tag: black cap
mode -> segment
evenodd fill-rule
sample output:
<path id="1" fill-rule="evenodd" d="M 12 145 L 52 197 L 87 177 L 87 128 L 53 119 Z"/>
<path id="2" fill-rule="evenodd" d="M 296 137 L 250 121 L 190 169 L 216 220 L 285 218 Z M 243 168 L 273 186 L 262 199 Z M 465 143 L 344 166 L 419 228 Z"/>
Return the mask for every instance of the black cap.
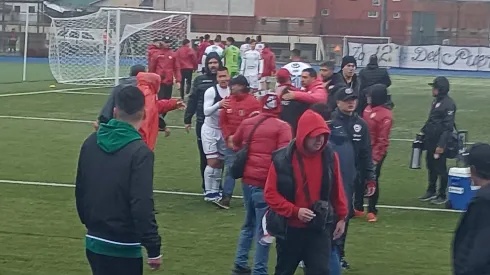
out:
<path id="1" fill-rule="evenodd" d="M 335 99 L 338 101 L 345 101 L 349 99 L 357 99 L 358 97 L 358 95 L 353 89 L 343 86 L 339 88 L 338 88 L 336 92 L 335 93 Z"/>
<path id="2" fill-rule="evenodd" d="M 242 85 L 246 87 L 247 88 L 249 88 L 249 83 L 245 76 L 241 75 L 238 75 L 234 77 L 230 80 L 230 86 L 235 85 Z"/>
<path id="3" fill-rule="evenodd" d="M 467 165 L 471 166 L 475 168 L 478 176 L 482 177 L 486 179 L 490 179 L 490 145 L 485 143 L 477 143 L 471 147 L 466 158 Z"/>
<path id="4" fill-rule="evenodd" d="M 130 76 L 137 76 L 138 74 L 138 73 L 142 72 L 146 72 L 146 68 L 145 66 L 140 64 L 137 64 L 130 67 Z"/>
<path id="5" fill-rule="evenodd" d="M 172 43 L 172 39 L 168 36 L 164 36 L 162 39 L 163 42 L 166 43 Z"/>
<path id="6" fill-rule="evenodd" d="M 445 93 L 449 92 L 450 88 L 450 86 L 449 82 L 447 78 L 443 76 L 439 76 L 435 78 L 432 83 L 428 83 L 429 86 L 431 86 L 436 89 L 440 91 L 439 92 Z"/>

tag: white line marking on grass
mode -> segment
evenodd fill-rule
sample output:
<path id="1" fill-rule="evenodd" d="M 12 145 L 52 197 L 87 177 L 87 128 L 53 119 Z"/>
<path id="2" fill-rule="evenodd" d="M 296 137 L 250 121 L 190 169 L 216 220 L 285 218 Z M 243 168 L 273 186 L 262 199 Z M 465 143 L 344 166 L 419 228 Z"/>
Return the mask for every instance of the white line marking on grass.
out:
<path id="1" fill-rule="evenodd" d="M 68 91 L 58 91 L 54 93 L 61 94 L 69 94 L 86 95 L 98 95 L 107 96 L 110 94 L 108 93 L 104 93 L 88 92 L 84 92 Z"/>
<path id="2" fill-rule="evenodd" d="M 59 93 L 71 91 L 87 90 L 92 89 L 96 89 L 105 88 L 103 87 L 83 87 L 81 88 L 72 88 L 55 90 L 51 90 L 39 91 L 32 92 L 14 93 L 0 94 L 0 97 L 7 97 L 18 96 L 35 95 L 44 94 L 55 93 Z"/>
<path id="3" fill-rule="evenodd" d="M 0 183 L 5 184 L 9 184 L 28 185 L 35 186 L 56 187 L 60 187 L 73 188 L 76 186 L 73 184 L 54 183 L 44 182 L 23 181 L 13 180 L 0 180 Z M 426 211 L 433 212 L 440 212 L 461 213 L 465 211 L 449 209 L 431 208 L 419 207 L 401 206 L 381 205 L 377 205 L 377 207 L 381 208 L 403 210 Z M 184 192 L 176 191 L 154 190 L 154 193 L 187 196 L 203 196 L 203 193 Z M 244 198 L 241 196 L 232 196 L 239 199 Z"/>

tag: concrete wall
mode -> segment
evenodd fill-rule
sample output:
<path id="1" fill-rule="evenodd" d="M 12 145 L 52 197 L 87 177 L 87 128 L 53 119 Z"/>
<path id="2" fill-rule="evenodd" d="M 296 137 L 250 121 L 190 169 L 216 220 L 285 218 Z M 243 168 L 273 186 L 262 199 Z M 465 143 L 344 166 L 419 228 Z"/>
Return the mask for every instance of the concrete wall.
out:
<path id="1" fill-rule="evenodd" d="M 192 12 L 193 14 L 216 15 L 250 16 L 254 16 L 254 10 L 255 0 L 154 0 L 154 9 L 173 11 L 181 11 Z"/>

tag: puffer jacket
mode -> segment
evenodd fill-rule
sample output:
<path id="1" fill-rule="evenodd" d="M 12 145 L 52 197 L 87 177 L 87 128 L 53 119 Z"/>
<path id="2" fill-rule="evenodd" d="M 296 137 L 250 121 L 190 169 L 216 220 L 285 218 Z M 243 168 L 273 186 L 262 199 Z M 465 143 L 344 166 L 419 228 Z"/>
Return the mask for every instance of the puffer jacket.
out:
<path id="1" fill-rule="evenodd" d="M 177 101 L 174 99 L 165 100 L 167 99 L 157 100 L 157 96 L 160 86 L 160 78 L 157 74 L 151 73 L 139 73 L 136 78 L 137 80 L 137 87 L 141 90 L 145 97 L 145 119 L 140 127 L 139 132 L 147 145 L 153 151 L 155 147 L 158 135 L 159 127 L 159 114 L 168 112 L 177 108 Z"/>
<path id="2" fill-rule="evenodd" d="M 318 79 L 314 80 L 311 84 L 307 86 L 303 92 L 297 92 L 296 91 L 294 100 L 300 101 L 309 104 L 321 103 L 325 104 L 327 101 L 327 90 L 326 90 L 322 81 Z"/>
<path id="3" fill-rule="evenodd" d="M 276 95 L 275 99 L 277 108 L 271 109 L 262 109 L 262 113 L 253 117 L 244 120 L 238 128 L 233 137 L 233 143 L 237 151 L 247 144 L 247 139 L 255 125 L 262 120 L 267 117 L 256 129 L 252 137 L 249 145 L 248 160 L 247 160 L 242 181 L 247 184 L 259 187 L 264 188 L 268 172 L 272 162 L 272 152 L 280 148 L 287 146 L 292 138 L 292 132 L 289 124 L 279 119 L 280 107 L 281 101 Z M 269 98 L 266 94 L 262 99 L 263 104 Z"/>
<path id="4" fill-rule="evenodd" d="M 360 90 L 363 90 L 370 87 L 371 86 L 377 84 L 383 84 L 387 86 L 388 88 L 391 84 L 391 80 L 387 70 L 385 68 L 381 68 L 376 64 L 368 64 L 365 68 L 360 71 L 359 76 L 361 84 Z"/>
<path id="5" fill-rule="evenodd" d="M 368 105 L 364 111 L 364 119 L 368 126 L 370 135 L 372 150 L 372 157 L 374 162 L 379 163 L 387 152 L 388 147 L 390 142 L 389 141 L 390 134 L 393 123 L 392 112 L 388 107 L 384 105 L 374 106 Z"/>
<path id="6" fill-rule="evenodd" d="M 177 57 L 174 51 L 170 49 L 163 49 L 156 50 L 152 52 L 152 56 L 150 59 L 151 63 L 149 66 L 150 68 L 154 68 L 154 73 L 158 74 L 161 78 L 161 84 L 167 85 L 171 85 L 175 82 L 181 82 L 181 74 L 180 65 Z"/>

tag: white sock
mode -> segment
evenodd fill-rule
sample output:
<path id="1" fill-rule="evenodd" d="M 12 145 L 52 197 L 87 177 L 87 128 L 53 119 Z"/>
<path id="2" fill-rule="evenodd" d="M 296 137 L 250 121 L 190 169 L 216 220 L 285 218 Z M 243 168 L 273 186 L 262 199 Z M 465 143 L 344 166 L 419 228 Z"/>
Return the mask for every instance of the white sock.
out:
<path id="1" fill-rule="evenodd" d="M 214 179 L 213 180 L 214 169 L 208 165 L 205 169 L 204 172 L 205 191 L 205 195 L 207 195 L 211 193 L 213 193 L 212 190 Z"/>
<path id="2" fill-rule="evenodd" d="M 222 174 L 223 170 L 220 168 L 213 168 L 213 182 L 211 188 L 212 193 L 219 193 L 220 191 L 220 186 L 222 179 Z"/>

